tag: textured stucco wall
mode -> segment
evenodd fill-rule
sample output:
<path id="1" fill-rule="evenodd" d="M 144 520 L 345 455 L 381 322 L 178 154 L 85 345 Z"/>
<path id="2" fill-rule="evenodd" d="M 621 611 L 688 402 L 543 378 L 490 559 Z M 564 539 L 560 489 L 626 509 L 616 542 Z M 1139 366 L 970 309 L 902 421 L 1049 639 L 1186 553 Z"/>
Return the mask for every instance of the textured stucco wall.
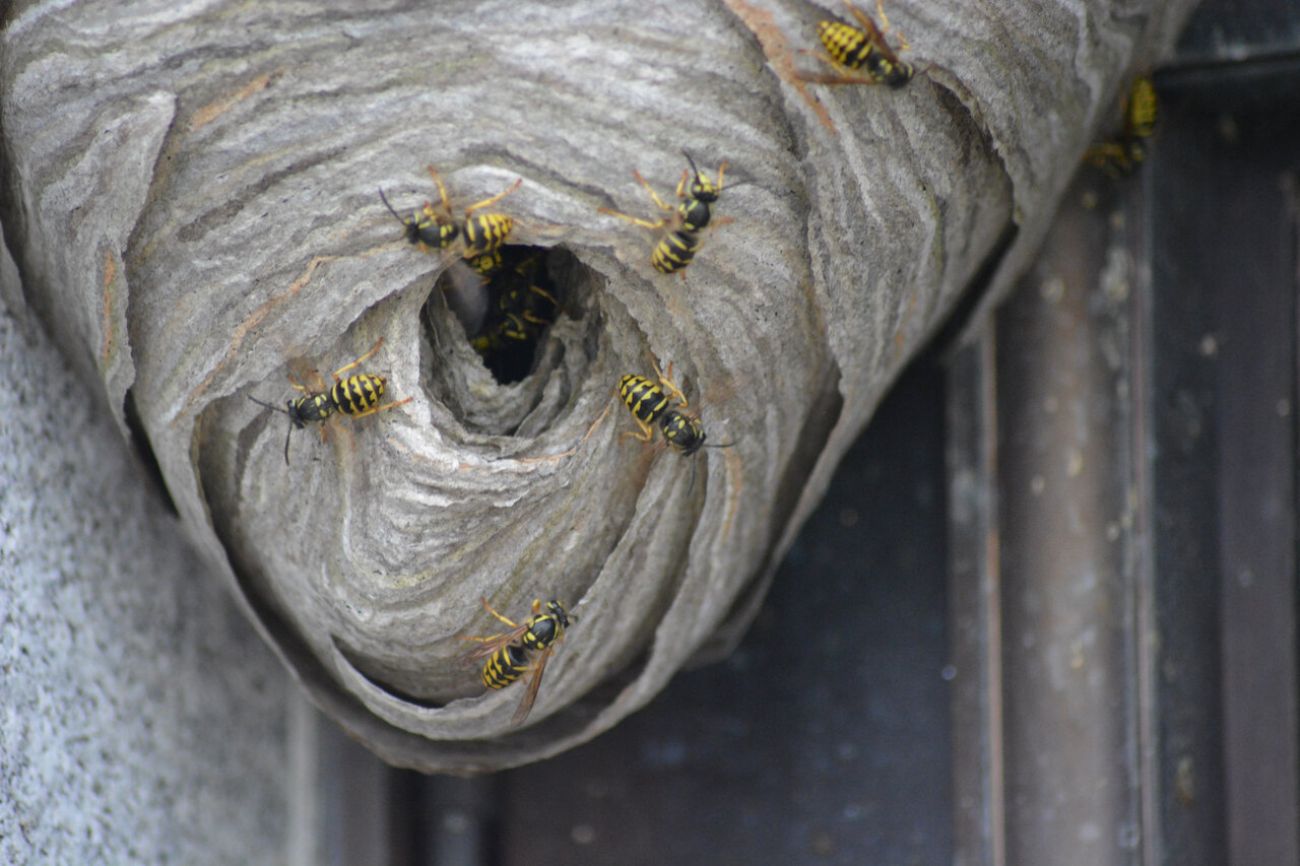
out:
<path id="1" fill-rule="evenodd" d="M 289 679 L 182 538 L 177 522 L 151 492 L 113 423 L 46 338 L 14 305 L 16 278 L 6 255 L 0 263 L 0 632 L 0 864 L 284 864 L 288 834 Z"/>

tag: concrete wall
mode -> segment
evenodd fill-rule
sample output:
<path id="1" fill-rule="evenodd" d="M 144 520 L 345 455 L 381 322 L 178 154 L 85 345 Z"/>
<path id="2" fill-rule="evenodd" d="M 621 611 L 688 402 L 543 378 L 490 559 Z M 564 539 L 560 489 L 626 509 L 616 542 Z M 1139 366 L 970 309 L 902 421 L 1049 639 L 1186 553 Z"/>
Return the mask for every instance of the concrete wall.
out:
<path id="1" fill-rule="evenodd" d="M 311 838 L 311 830 L 290 819 L 290 731 L 300 729 L 291 682 L 181 537 L 178 525 L 152 488 L 112 422 L 37 326 L 17 306 L 12 263 L 0 260 L 0 462 L 0 864 L 280 864 L 289 862 L 289 838 Z"/>

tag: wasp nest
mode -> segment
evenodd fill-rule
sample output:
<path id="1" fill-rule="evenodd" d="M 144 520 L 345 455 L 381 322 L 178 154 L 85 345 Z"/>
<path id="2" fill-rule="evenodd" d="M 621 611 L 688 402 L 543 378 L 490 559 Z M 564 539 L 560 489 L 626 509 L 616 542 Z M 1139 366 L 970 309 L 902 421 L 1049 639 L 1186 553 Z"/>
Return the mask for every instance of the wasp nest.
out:
<path id="1" fill-rule="evenodd" d="M 29 303 L 88 374 L 98 380 L 124 431 L 146 441 L 185 526 L 311 697 L 358 738 L 393 763 L 429 771 L 503 768 L 560 751 L 613 725 L 654 696 L 710 640 L 732 640 L 757 605 L 762 587 L 835 465 L 901 368 L 983 267 L 1005 286 L 1031 251 L 1091 135 L 1112 107 L 1126 68 L 1158 51 L 1191 2 L 892 2 L 878 38 L 893 52 L 905 33 L 916 75 L 902 87 L 826 83 L 840 72 L 801 50 L 817 48 L 817 22 L 849 10 L 790 1 L 390 4 L 232 2 L 23 4 L 9 15 L 3 55 L 5 234 L 25 283 Z M 550 657 L 528 720 L 511 724 L 525 685 L 487 693 L 465 638 L 506 631 L 479 599 L 526 626 L 536 597 L 578 618 Z M 653 424 L 650 443 L 615 391 L 622 376 L 670 364 L 711 445 L 687 457 Z M 689 158 L 713 182 L 729 163 L 711 223 L 681 240 L 684 215 L 662 210 L 633 177 L 635 168 L 671 210 Z M 695 249 L 683 276 L 660 273 L 650 264 L 660 242 Z M 521 665 L 545 653 L 541 625 L 498 663 Z M 298 422 L 285 462 L 286 416 L 276 410 L 304 394 L 292 384 L 326 396 L 289 406 Z M 467 210 L 493 238 L 476 247 L 464 236 Z M 331 372 L 359 390 L 330 397 Z M 427 164 L 437 169 L 450 203 L 445 210 Z M 446 250 L 438 240 L 447 224 L 462 230 Z M 501 252 L 504 262 L 471 261 L 470 252 Z M 323 410 L 384 408 L 360 418 Z"/>

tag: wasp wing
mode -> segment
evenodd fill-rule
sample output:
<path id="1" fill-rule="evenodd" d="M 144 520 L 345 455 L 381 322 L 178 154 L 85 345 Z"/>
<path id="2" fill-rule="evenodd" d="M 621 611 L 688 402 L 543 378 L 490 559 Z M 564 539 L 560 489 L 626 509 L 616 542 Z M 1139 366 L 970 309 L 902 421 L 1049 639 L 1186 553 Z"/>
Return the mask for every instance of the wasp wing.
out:
<path id="1" fill-rule="evenodd" d="M 485 597 L 481 597 L 481 603 L 484 609 L 495 618 L 511 627 L 509 631 L 488 637 L 462 636 L 459 640 L 481 643 L 481 646 L 465 654 L 461 659 L 465 662 L 477 661 L 489 657 L 507 645 L 521 641 L 530 627 L 531 619 L 521 623 L 517 623 L 498 613 L 491 605 Z"/>
<path id="2" fill-rule="evenodd" d="M 540 653 L 536 660 L 530 667 L 529 679 L 526 690 L 511 720 L 511 725 L 516 727 L 522 724 L 530 713 L 538 694 L 546 665 L 554 650 L 554 643 Z"/>
<path id="3" fill-rule="evenodd" d="M 525 623 L 508 632 L 486 637 L 462 636 L 459 640 L 475 642 L 482 644 L 462 656 L 464 661 L 476 661 L 489 657 L 508 645 L 520 642 L 528 629 L 529 624 Z"/>
<path id="4" fill-rule="evenodd" d="M 853 16 L 866 33 L 869 42 L 890 64 L 899 64 L 899 59 L 896 53 L 888 43 L 885 34 L 872 18 L 849 0 L 845 0 L 846 5 Z M 883 15 L 883 10 L 878 2 L 877 7 L 878 14 Z"/>
<path id="5" fill-rule="evenodd" d="M 439 285 L 443 286 L 443 298 L 451 312 L 456 316 L 467 334 L 478 334 L 487 316 L 489 302 L 488 281 L 485 276 L 475 271 L 465 259 L 459 257 L 445 256 L 445 280 L 440 278 Z"/>

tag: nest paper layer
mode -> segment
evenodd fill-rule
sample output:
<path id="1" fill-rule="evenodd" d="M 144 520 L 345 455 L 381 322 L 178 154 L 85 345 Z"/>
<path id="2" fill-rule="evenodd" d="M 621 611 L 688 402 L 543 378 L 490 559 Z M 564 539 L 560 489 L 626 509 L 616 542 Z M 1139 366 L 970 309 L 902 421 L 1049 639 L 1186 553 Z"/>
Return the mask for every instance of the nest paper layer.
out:
<path id="1" fill-rule="evenodd" d="M 12 13 L 3 40 L 5 231 L 31 304 L 103 393 L 122 427 L 146 438 L 187 529 L 315 701 L 388 761 L 425 770 L 490 770 L 546 756 L 592 737 L 645 703 L 716 634 L 725 642 L 746 623 L 779 556 L 890 382 L 983 266 L 1003 285 L 1027 259 L 1088 140 L 1110 117 L 1127 68 L 1165 47 L 1191 2 L 892 2 L 887 10 L 923 72 L 905 88 L 804 86 L 792 78 L 828 9 L 797 2 L 364 4 L 203 2 L 31 4 Z M 522 381 L 502 385 L 486 370 L 436 284 L 446 262 L 410 247 L 375 191 L 408 208 L 436 195 L 424 165 L 439 167 L 458 209 L 524 180 L 498 207 L 518 220 L 511 242 L 540 248 L 565 303 Z M 520 687 L 485 695 L 461 638 L 499 630 L 478 604 L 481 596 L 518 619 L 534 597 L 562 599 L 580 618 L 553 659 L 527 727 L 509 727 Z M 651 270 L 652 233 L 598 213 L 600 207 L 658 218 L 633 169 L 668 197 L 685 167 L 683 147 L 711 174 L 724 159 L 732 166 L 716 214 L 734 220 L 709 232 L 684 281 Z M 384 338 L 363 369 L 388 377 L 389 399 L 412 399 L 394 410 L 295 434 L 289 466 L 282 455 L 286 419 L 247 399 L 283 403 L 294 380 L 319 383 Z M 621 436 L 635 427 L 613 390 L 622 373 L 651 374 L 651 359 L 671 363 L 713 441 L 735 443 L 687 458 Z"/>

